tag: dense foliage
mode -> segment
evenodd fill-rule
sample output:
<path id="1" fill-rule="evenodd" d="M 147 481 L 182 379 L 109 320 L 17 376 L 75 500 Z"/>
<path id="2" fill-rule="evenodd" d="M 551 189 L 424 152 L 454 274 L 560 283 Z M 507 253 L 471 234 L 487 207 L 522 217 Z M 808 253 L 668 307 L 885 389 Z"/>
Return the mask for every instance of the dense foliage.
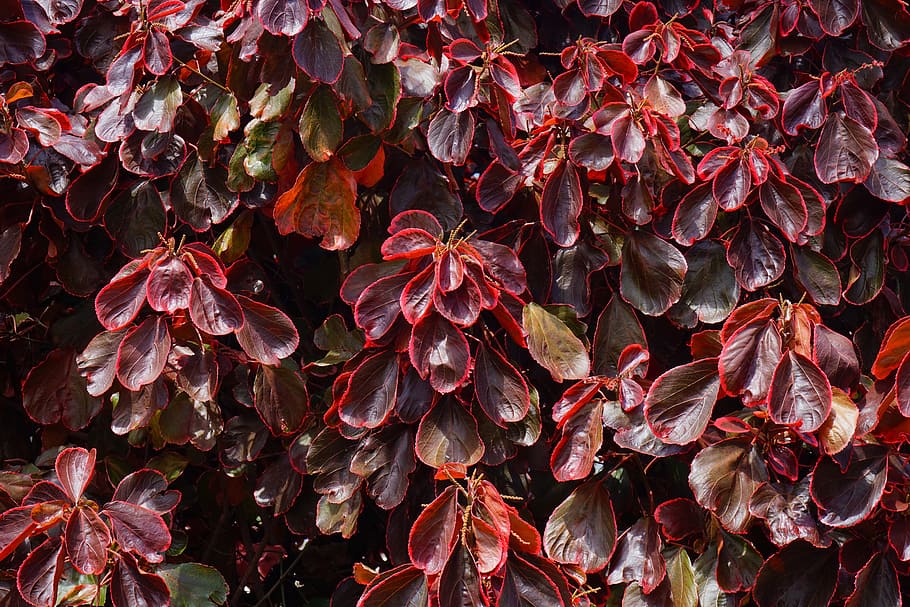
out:
<path id="1" fill-rule="evenodd" d="M 910 585 L 910 233 L 907 152 L 910 12 L 901 0 L 246 0 L 0 0 L 0 408 L 0 606 L 329 605 L 336 607 L 735 607 L 898 607 Z"/>

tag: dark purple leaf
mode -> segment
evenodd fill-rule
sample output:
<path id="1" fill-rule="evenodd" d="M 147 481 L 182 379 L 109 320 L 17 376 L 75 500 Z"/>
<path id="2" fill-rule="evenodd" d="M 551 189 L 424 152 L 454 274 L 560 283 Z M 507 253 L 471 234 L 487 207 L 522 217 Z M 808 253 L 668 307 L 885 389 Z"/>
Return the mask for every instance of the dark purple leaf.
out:
<path id="1" fill-rule="evenodd" d="M 519 372 L 497 351 L 482 344 L 478 347 L 474 370 L 474 387 L 477 400 L 489 418 L 504 429 L 508 423 L 517 422 L 524 418 L 528 411 L 530 404 L 528 386 Z"/>
<path id="2" fill-rule="evenodd" d="M 308 22 L 308 9 L 305 4 L 292 0 L 260 0 L 256 7 L 256 12 L 264 28 L 269 32 L 276 35 L 294 36 L 301 32 Z"/>
<path id="3" fill-rule="evenodd" d="M 442 393 L 449 393 L 466 381 L 470 368 L 471 359 L 467 341 L 461 330 L 439 314 L 432 313 L 427 315 L 414 325 L 409 343 L 410 360 L 423 379 L 427 379 L 436 391 Z"/>
<path id="4" fill-rule="evenodd" d="M 419 459 L 424 463 L 434 468 L 439 468 L 446 464 L 453 463 L 471 466 L 479 462 L 484 452 L 484 445 L 478 432 L 476 421 L 463 405 L 451 396 L 439 400 L 422 419 L 418 428 L 416 438 L 416 452 Z"/>
<path id="5" fill-rule="evenodd" d="M 344 56 L 342 48 L 337 38 L 323 21 L 318 19 L 312 19 L 294 39 L 293 48 L 293 57 L 298 66 L 310 77 L 323 83 L 330 84 L 336 82 L 341 74 L 344 62 Z"/>
<path id="6" fill-rule="evenodd" d="M 162 553 L 171 545 L 171 535 L 166 524 L 159 514 L 141 506 L 123 501 L 114 501 L 107 504 L 102 512 L 111 522 L 114 539 L 120 545 L 121 549 L 137 554 L 150 562 L 160 562 L 163 558 Z"/>
<path id="7" fill-rule="evenodd" d="M 275 436 L 288 435 L 300 429 L 308 413 L 308 396 L 305 384 L 299 374 L 288 368 L 263 365 L 258 368 L 253 388 L 253 399 L 254 405 L 262 420 Z"/>
<path id="8" fill-rule="evenodd" d="M 786 546 L 766 561 L 758 573 L 753 593 L 756 604 L 760 607 L 827 607 L 836 590 L 838 569 L 837 551 L 833 549 L 817 549 L 803 541 L 796 541 Z"/>
<path id="9" fill-rule="evenodd" d="M 750 497 L 760 484 L 768 480 L 768 471 L 760 454 L 750 441 L 738 438 L 733 438 L 712 445 L 699 452 L 692 462 L 689 475 L 689 484 L 699 504 L 715 513 L 727 530 L 733 533 L 743 533 L 748 527 L 752 518 L 748 509 Z"/>
<path id="10" fill-rule="evenodd" d="M 682 254 L 673 246 L 660 238 L 644 231 L 635 231 L 626 235 L 626 239 L 623 247 L 621 273 L 621 291 L 623 299 L 647 315 L 656 316 L 662 315 L 681 297 L 684 279 L 687 269 L 686 261 Z"/>
<path id="11" fill-rule="evenodd" d="M 299 343 L 298 333 L 293 323 L 283 312 L 278 309 L 240 295 L 236 298 L 243 312 L 244 323 L 236 332 L 237 339 L 246 354 L 255 360 L 268 365 L 278 365 L 282 359 L 289 357 L 296 350 Z"/>
<path id="12" fill-rule="evenodd" d="M 164 581 L 159 576 L 141 571 L 135 559 L 131 555 L 125 554 L 120 557 L 115 566 L 110 586 L 111 597 L 114 607 L 168 607 L 170 603 L 170 592 Z"/>
<path id="13" fill-rule="evenodd" d="M 547 522 L 543 539 L 547 553 L 551 558 L 560 563 L 578 566 L 587 573 L 592 573 L 602 570 L 608 563 L 615 547 L 617 535 L 617 528 L 610 496 L 600 481 L 592 481 L 579 486 L 559 505 L 552 512 Z"/>
<path id="14" fill-rule="evenodd" d="M 399 373 L 397 358 L 392 352 L 379 352 L 363 361 L 352 373 L 347 388 L 338 403 L 338 416 L 346 423 L 355 427 L 375 428 L 382 425 L 387 419 L 395 404 Z"/>
<path id="15" fill-rule="evenodd" d="M 225 335 L 241 328 L 244 323 L 243 311 L 237 299 L 228 291 L 215 285 L 208 276 L 197 277 L 193 281 L 190 295 L 189 306 L 190 317 L 194 325 L 202 331 L 211 335 Z"/>
<path id="16" fill-rule="evenodd" d="M 661 554 L 662 544 L 657 525 L 652 517 L 640 519 L 620 536 L 606 576 L 606 584 L 613 584 L 635 582 L 639 583 L 646 595 L 655 590 L 666 575 L 666 565 Z"/>
<path id="17" fill-rule="evenodd" d="M 652 430 L 658 438 L 667 443 L 685 445 L 697 440 L 704 432 L 710 419 L 720 388 L 720 380 L 717 369 L 718 363 L 717 358 L 707 358 L 671 369 L 662 375 L 651 385 L 645 403 L 645 415 Z"/>
<path id="18" fill-rule="evenodd" d="M 92 575 L 100 574 L 106 568 L 108 557 L 108 548 L 111 542 L 111 536 L 107 527 L 95 511 L 88 507 L 78 507 L 72 511 L 66 525 L 64 538 L 67 554 L 74 567 L 82 573 Z"/>
<path id="19" fill-rule="evenodd" d="M 57 589 L 60 578 L 63 574 L 64 554 L 60 538 L 49 538 L 32 551 L 19 568 L 17 579 L 17 587 L 21 595 L 27 602 L 36 607 L 53 607 L 57 602 Z"/>
<path id="20" fill-rule="evenodd" d="M 816 465 L 812 478 L 811 489 L 812 498 L 819 507 L 820 511 L 819 521 L 833 527 L 851 527 L 866 519 L 878 504 L 884 491 L 887 474 L 887 452 L 882 446 L 868 445 L 856 448 L 845 470 L 835 461 L 827 457 L 821 458 Z"/>
<path id="21" fill-rule="evenodd" d="M 879 155 L 879 150 L 872 133 L 867 127 L 840 113 L 835 113 L 828 118 L 821 132 L 816 148 L 814 158 L 815 169 L 819 179 L 824 183 L 829 184 L 842 181 L 863 182 L 869 175 Z"/>
<path id="22" fill-rule="evenodd" d="M 427 144 L 434 157 L 443 162 L 462 165 L 466 162 L 474 136 L 475 120 L 472 112 L 468 111 L 455 112 L 442 108 L 430 122 L 427 134 Z"/>

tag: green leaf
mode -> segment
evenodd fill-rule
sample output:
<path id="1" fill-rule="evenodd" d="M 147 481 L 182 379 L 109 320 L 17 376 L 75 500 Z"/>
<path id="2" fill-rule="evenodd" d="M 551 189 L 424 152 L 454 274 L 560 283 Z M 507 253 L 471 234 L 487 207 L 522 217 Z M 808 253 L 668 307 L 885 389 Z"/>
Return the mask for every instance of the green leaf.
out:
<path id="1" fill-rule="evenodd" d="M 250 243 L 251 237 L 251 230 L 253 219 L 253 214 L 249 212 L 242 212 L 230 226 L 219 235 L 212 247 L 214 251 L 226 265 L 229 265 L 245 254 Z"/>
<path id="2" fill-rule="evenodd" d="M 207 605 L 224 605 L 227 600 L 228 587 L 222 575 L 214 568 L 194 563 L 185 563 L 176 565 L 165 565 L 158 568 L 157 573 L 165 582 L 170 591 L 170 607 L 203 607 Z"/>
<path id="3" fill-rule="evenodd" d="M 528 334 L 528 347 L 533 359 L 549 371 L 555 381 L 560 382 L 566 379 L 581 379 L 587 377 L 590 370 L 590 361 L 584 344 L 563 321 L 537 304 L 531 303 L 525 306 L 523 313 L 523 325 Z"/>
<path id="4" fill-rule="evenodd" d="M 667 561 L 667 575 L 670 581 L 673 604 L 677 607 L 698 607 L 698 590 L 695 580 L 695 570 L 685 549 L 679 548 Z"/>
<path id="5" fill-rule="evenodd" d="M 343 129 L 341 118 L 334 96 L 329 88 L 325 86 L 318 86 L 307 101 L 299 122 L 299 134 L 304 147 L 311 158 L 318 162 L 325 162 L 331 157 L 341 141 Z"/>

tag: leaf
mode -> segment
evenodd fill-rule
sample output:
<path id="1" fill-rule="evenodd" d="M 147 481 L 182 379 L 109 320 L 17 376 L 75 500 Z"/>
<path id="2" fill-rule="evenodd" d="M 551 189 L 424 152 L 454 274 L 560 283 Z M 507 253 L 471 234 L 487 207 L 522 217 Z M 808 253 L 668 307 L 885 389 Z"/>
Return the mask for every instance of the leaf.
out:
<path id="1" fill-rule="evenodd" d="M 167 490 L 168 480 L 160 471 L 151 469 L 142 469 L 127 475 L 118 483 L 112 499 L 116 501 L 122 501 L 141 506 L 159 514 L 165 514 L 175 508 L 180 499 L 180 492 L 171 490 Z"/>
<path id="2" fill-rule="evenodd" d="M 308 414 L 308 396 L 305 384 L 299 374 L 288 368 L 262 365 L 257 371 L 253 387 L 253 399 L 254 405 L 262 420 L 274 436 L 283 436 L 291 434 L 300 429 Z"/>
<path id="3" fill-rule="evenodd" d="M 299 336 L 296 328 L 288 316 L 278 309 L 240 295 L 236 298 L 242 310 L 244 324 L 235 332 L 238 342 L 248 357 L 267 365 L 279 365 L 281 360 L 291 356 L 296 350 L 299 344 Z"/>
<path id="4" fill-rule="evenodd" d="M 740 536 L 732 535 L 721 531 L 718 553 L 718 563 L 716 573 L 718 585 L 723 591 L 732 593 L 750 589 L 753 585 L 756 576 L 764 560 L 761 555 L 749 541 Z"/>
<path id="5" fill-rule="evenodd" d="M 872 366 L 872 374 L 879 379 L 885 379 L 895 370 L 899 367 L 906 354 L 910 349 L 910 316 L 900 319 L 889 327 L 884 337 L 878 354 Z"/>
<path id="6" fill-rule="evenodd" d="M 589 399 L 569 416 L 560 423 L 560 432 L 558 441 L 551 454 L 550 464 L 554 477 L 561 482 L 585 479 L 591 472 L 595 457 L 602 444 L 603 438 L 603 407 L 599 399 Z"/>
<path id="7" fill-rule="evenodd" d="M 392 353 L 381 351 L 366 359 L 352 372 L 347 388 L 338 401 L 338 416 L 346 423 L 355 427 L 375 428 L 385 423 L 395 405 L 398 386 L 399 371 L 397 357 Z"/>
<path id="8" fill-rule="evenodd" d="M 521 421 L 527 413 L 530 406 L 530 398 L 527 384 L 518 371 L 496 350 L 481 344 L 478 348 L 474 372 L 474 388 L 477 400 L 489 418 L 500 427 L 507 427 L 508 423 Z"/>
<path id="9" fill-rule="evenodd" d="M 902 596 L 900 588 L 898 575 L 894 567 L 883 554 L 878 553 L 857 573 L 855 589 L 846 602 L 844 607 L 899 607 L 902 603 Z"/>
<path id="10" fill-rule="evenodd" d="M 56 605 L 58 584 L 63 571 L 64 555 L 60 538 L 49 538 L 31 551 L 18 569 L 17 584 L 18 591 L 27 602 L 37 607 L 52 607 Z"/>
<path id="11" fill-rule="evenodd" d="M 584 344 L 561 319 L 535 303 L 529 303 L 523 308 L 522 323 L 528 338 L 528 348 L 534 360 L 549 371 L 555 381 L 561 382 L 567 379 L 581 379 L 588 376 L 590 369 L 590 361 Z"/>
<path id="12" fill-rule="evenodd" d="M 756 604 L 760 607 L 827 607 L 835 591 L 838 571 L 837 551 L 830 549 L 825 550 L 815 548 L 803 541 L 796 541 L 786 546 L 766 561 L 758 574 L 753 592 Z"/>
<path id="13" fill-rule="evenodd" d="M 672 234 L 675 241 L 684 246 L 689 246 L 705 238 L 709 233 L 715 222 L 718 208 L 711 189 L 708 183 L 704 183 L 693 188 L 682 199 L 674 212 L 672 224 Z"/>
<path id="14" fill-rule="evenodd" d="M 717 368 L 718 358 L 706 358 L 681 366 L 669 370 L 656 379 L 649 389 L 645 402 L 645 416 L 652 430 L 658 438 L 667 443 L 686 445 L 700 438 L 707 426 L 720 390 L 720 379 Z"/>
<path id="15" fill-rule="evenodd" d="M 299 174 L 292 188 L 278 198 L 273 212 L 277 228 L 282 235 L 297 232 L 308 238 L 322 237 L 320 247 L 329 250 L 343 250 L 352 246 L 360 231 L 360 212 L 356 205 L 356 184 L 352 173 L 335 157 L 326 163 L 310 163 Z"/>
<path id="16" fill-rule="evenodd" d="M 867 190 L 877 197 L 885 201 L 904 204 L 910 199 L 910 167 L 900 161 L 880 155 L 877 160 L 864 183 Z"/>
<path id="17" fill-rule="evenodd" d="M 760 316 L 742 326 L 727 339 L 719 358 L 719 371 L 722 384 L 725 392 L 732 395 L 743 395 L 743 401 L 747 404 L 763 401 L 771 386 L 773 375 L 782 355 L 782 339 L 779 331 L 772 320 Z"/>
<path id="18" fill-rule="evenodd" d="M 481 580 L 474 557 L 470 551 L 463 545 L 459 545 L 452 553 L 442 572 L 439 583 L 439 607 L 482 607 L 485 603 L 482 593 Z"/>
<path id="19" fill-rule="evenodd" d="M 429 594 L 426 574 L 419 569 L 410 565 L 402 565 L 375 578 L 367 587 L 357 602 L 356 607 L 429 607 Z"/>
<path id="20" fill-rule="evenodd" d="M 606 584 L 613 584 L 635 582 L 639 583 L 646 594 L 653 592 L 663 580 L 666 574 L 666 565 L 661 553 L 662 545 L 657 526 L 653 518 L 647 517 L 640 519 L 620 536 L 615 553 L 610 563 L 610 567 L 606 575 Z"/>
<path id="21" fill-rule="evenodd" d="M 409 343 L 409 351 L 411 363 L 423 379 L 427 379 L 436 391 L 445 394 L 453 391 L 466 381 L 471 367 L 471 359 L 467 341 L 461 330 L 439 314 L 432 313 L 425 316 L 414 325 Z"/>
<path id="22" fill-rule="evenodd" d="M 799 189 L 776 176 L 772 173 L 764 183 L 759 186 L 759 192 L 760 204 L 766 215 L 781 231 L 790 242 L 798 242 L 799 237 L 806 227 L 808 220 L 808 210 Z"/>
<path id="23" fill-rule="evenodd" d="M 377 432 L 367 435 L 361 442 L 351 461 L 350 470 L 365 479 L 368 483 L 367 493 L 381 508 L 389 510 L 397 506 L 404 500 L 408 487 L 408 477 L 416 467 L 414 451 L 414 435 L 412 431 L 398 426 L 393 426 Z"/>
<path id="24" fill-rule="evenodd" d="M 472 466 L 480 460 L 484 452 L 484 445 L 478 432 L 476 421 L 466 409 L 452 397 L 440 399 L 421 420 L 416 437 L 416 454 L 423 463 L 437 469 L 451 463 Z"/>
<path id="25" fill-rule="evenodd" d="M 586 573 L 594 573 L 603 569 L 609 561 L 615 547 L 617 535 L 617 528 L 610 496 L 600 481 L 591 481 L 579 486 L 561 503 L 552 512 L 547 522 L 543 540 L 548 555 L 557 562 L 570 565 L 577 565 Z"/>
<path id="26" fill-rule="evenodd" d="M 811 432 L 817 429 L 828 416 L 831 406 L 831 387 L 826 376 L 815 363 L 801 354 L 790 350 L 782 357 L 775 370 L 770 388 L 768 408 L 772 420 L 780 424 L 795 425 L 802 431 Z"/>
<path id="27" fill-rule="evenodd" d="M 746 440 L 738 438 L 725 440 L 705 448 L 697 454 L 692 462 L 688 478 L 690 486 L 698 503 L 716 514 L 726 529 L 732 533 L 743 533 L 748 527 L 752 518 L 748 509 L 749 499 L 759 485 L 768 480 L 768 472 L 764 462 L 755 448 Z"/>
<path id="28" fill-rule="evenodd" d="M 78 430 L 86 426 L 99 412 L 102 404 L 100 400 L 88 393 L 86 381 L 80 374 L 72 351 L 61 349 L 51 350 L 46 359 L 30 370 L 22 386 L 22 405 L 31 419 L 44 425 L 62 422 L 69 429 Z"/>
<path id="29" fill-rule="evenodd" d="M 862 182 L 866 179 L 879 155 L 879 150 L 872 133 L 864 126 L 854 120 L 839 113 L 833 113 L 826 122 L 819 137 L 814 157 L 815 168 L 819 179 L 824 183 L 829 184 L 843 181 Z"/>
<path id="30" fill-rule="evenodd" d="M 222 223 L 233 211 L 239 203 L 239 196 L 227 189 L 227 176 L 224 169 L 204 167 L 198 155 L 191 155 L 183 164 L 171 183 L 170 194 L 170 203 L 178 217 L 197 232 L 209 230 L 212 226 Z"/>
<path id="31" fill-rule="evenodd" d="M 645 314 L 652 316 L 660 316 L 680 299 L 687 267 L 686 260 L 676 248 L 658 237 L 643 231 L 635 231 L 628 234 L 623 245 L 621 273 L 621 291 L 623 299 Z"/>
<path id="32" fill-rule="evenodd" d="M 332 156 L 342 139 L 342 122 L 334 95 L 327 86 L 319 86 L 313 92 L 307 101 L 299 122 L 299 132 L 304 148 L 312 159 L 317 162 L 325 162 Z"/>
<path id="33" fill-rule="evenodd" d="M 292 0 L 260 0 L 256 6 L 256 12 L 265 30 L 274 35 L 283 35 L 291 37 L 296 35 L 302 31 L 308 22 L 308 9 L 306 4 Z"/>
<path id="34" fill-rule="evenodd" d="M 418 567 L 430 575 L 435 575 L 442 571 L 452 551 L 457 538 L 456 533 L 457 511 L 457 494 L 454 486 L 448 487 L 425 508 L 416 519 L 409 533 L 408 550 L 411 561 Z"/>
<path id="35" fill-rule="evenodd" d="M 753 515 L 764 520 L 767 525 L 771 541 L 781 548 L 799 539 L 804 539 L 816 545 L 819 541 L 818 525 L 811 510 L 811 498 L 809 494 L 809 483 L 811 479 L 808 476 L 796 484 L 761 483 L 750 499 L 749 510 Z"/>
<path id="36" fill-rule="evenodd" d="M 163 558 L 162 553 L 167 550 L 171 543 L 171 535 L 166 524 L 159 514 L 141 506 L 121 501 L 114 501 L 106 504 L 102 513 L 110 520 L 114 538 L 122 550 L 131 552 L 151 562 L 160 562 Z"/>
<path id="37" fill-rule="evenodd" d="M 473 140 L 475 125 L 475 121 L 472 111 L 455 112 L 442 108 L 433 118 L 430 122 L 427 134 L 427 144 L 434 157 L 443 162 L 462 165 L 466 162 Z"/>
<path id="38" fill-rule="evenodd" d="M 12 21 L 0 24 L 0 66 L 11 64 L 16 65 L 28 63 L 37 59 L 45 52 L 46 46 L 45 39 L 37 27 L 28 21 Z"/>
<path id="39" fill-rule="evenodd" d="M 839 36 L 849 27 L 853 24 L 859 14 L 860 2 L 856 0 L 810 0 L 809 4 L 818 16 L 820 26 L 825 33 L 831 36 Z"/>
<path id="40" fill-rule="evenodd" d="M 503 584 L 498 607 L 532 607 L 542 605 L 550 607 L 568 607 L 564 603 L 554 582 L 538 568 L 516 555 L 509 559 L 506 566 Z"/>
<path id="41" fill-rule="evenodd" d="M 673 607 L 698 607 L 699 603 L 698 589 L 695 579 L 695 572 L 687 551 L 683 548 L 678 548 L 666 562 L 667 578 L 670 583 Z"/>
<path id="42" fill-rule="evenodd" d="M 562 160 L 550 174 L 545 182 L 540 202 L 541 222 L 556 244 L 562 247 L 572 246 L 578 238 L 580 231 L 579 217 L 584 200 L 580 177 L 577 169 L 572 163 Z"/>
<path id="43" fill-rule="evenodd" d="M 819 460 L 812 475 L 811 492 L 813 499 L 820 509 L 819 521 L 833 527 L 851 527 L 868 518 L 881 499 L 885 486 L 887 474 L 887 452 L 883 447 L 872 445 L 856 447 L 847 467 L 842 470 L 840 465 L 831 459 L 824 457 Z"/>
<path id="44" fill-rule="evenodd" d="M 153 574 L 142 572 L 131 555 L 125 554 L 116 563 L 110 585 L 111 596 L 114 607 L 170 607 L 170 591 L 162 578 Z"/>
<path id="45" fill-rule="evenodd" d="M 818 439 L 826 455 L 834 455 L 840 452 L 852 443 L 857 426 L 859 411 L 856 405 L 845 392 L 833 386 L 832 408 L 828 417 L 818 430 Z"/>
<path id="46" fill-rule="evenodd" d="M 687 267 L 681 297 L 669 313 L 680 318 L 679 322 L 688 325 L 695 325 L 695 320 L 710 324 L 722 322 L 731 313 L 739 299 L 740 289 L 733 270 L 728 264 L 725 257 L 726 250 L 722 244 L 713 240 L 703 240 L 687 251 L 686 259 Z"/>
<path id="47" fill-rule="evenodd" d="M 146 287 L 147 297 L 149 304 L 154 310 L 171 314 L 180 309 L 189 307 L 190 291 L 193 281 L 193 277 L 187 265 L 179 258 L 175 256 L 167 255 L 155 263 L 151 270 Z"/>
<path id="48" fill-rule="evenodd" d="M 148 269 L 137 261 L 127 266 L 106 286 L 100 290 L 95 300 L 95 310 L 99 321 L 108 331 L 116 331 L 125 327 L 134 319 L 146 300 L 146 282 L 149 275 Z"/>
<path id="49" fill-rule="evenodd" d="M 836 305 L 840 302 L 842 287 L 840 276 L 834 263 L 822 254 L 807 247 L 796 247 L 791 250 L 791 255 L 795 268 L 795 277 L 801 286 L 802 285 L 813 302 L 818 305 Z"/>
<path id="50" fill-rule="evenodd" d="M 297 65 L 312 79 L 328 84 L 336 82 L 341 74 L 344 62 L 344 54 L 338 39 L 321 19 L 314 19 L 309 21 L 300 33 L 295 36 L 293 44 L 293 58 Z"/>
<path id="51" fill-rule="evenodd" d="M 748 291 L 754 291 L 772 283 L 781 277 L 785 268 L 785 257 L 783 245 L 769 230 L 765 225 L 754 221 L 749 221 L 742 224 L 736 231 L 727 249 L 727 260 L 730 266 L 734 268 L 738 283 Z"/>
<path id="52" fill-rule="evenodd" d="M 797 135 L 802 128 L 817 129 L 823 125 L 828 115 L 827 108 L 822 93 L 820 82 L 811 78 L 808 82 L 790 91 L 784 102 L 782 110 L 782 122 L 785 132 L 791 135 Z"/>
<path id="53" fill-rule="evenodd" d="M 617 295 L 613 295 L 607 305 L 598 317 L 592 350 L 594 361 L 594 372 L 599 375 L 616 376 L 618 372 L 617 365 L 621 353 L 628 345 L 639 344 L 647 351 L 647 339 L 633 308 L 627 304 Z"/>
<path id="54" fill-rule="evenodd" d="M 94 449 L 90 451 L 78 447 L 65 449 L 59 453 L 55 462 L 55 469 L 59 483 L 72 503 L 77 503 L 93 476 L 96 457 L 96 453 Z"/>
<path id="55" fill-rule="evenodd" d="M 66 525 L 64 537 L 67 555 L 77 570 L 84 574 L 97 575 L 104 571 L 108 558 L 108 548 L 111 542 L 111 536 L 107 527 L 93 509 L 85 507 L 78 507 L 72 511 Z"/>
<path id="56" fill-rule="evenodd" d="M 182 563 L 173 565 L 163 565 L 156 568 L 156 573 L 167 585 L 170 595 L 170 607 L 203 607 L 207 605 L 224 605 L 227 601 L 228 587 L 221 573 L 216 568 L 194 563 Z"/>
<path id="57" fill-rule="evenodd" d="M 237 299 L 228 291 L 214 284 L 208 275 L 195 277 L 191 288 L 189 304 L 190 317 L 194 325 L 200 330 L 211 335 L 226 335 L 240 329 L 244 323 L 243 311 Z"/>
<path id="58" fill-rule="evenodd" d="M 142 386 L 152 383 L 163 372 L 171 346 L 171 339 L 165 319 L 161 317 L 148 317 L 138 326 L 126 333 L 118 349 L 117 362 L 117 378 L 124 387 L 130 390 L 137 390 Z"/>

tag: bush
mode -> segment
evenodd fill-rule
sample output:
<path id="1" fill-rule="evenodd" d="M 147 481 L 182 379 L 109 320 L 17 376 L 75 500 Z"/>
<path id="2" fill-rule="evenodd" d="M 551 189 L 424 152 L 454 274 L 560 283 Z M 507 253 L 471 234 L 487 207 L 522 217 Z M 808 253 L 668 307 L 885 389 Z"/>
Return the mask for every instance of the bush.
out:
<path id="1" fill-rule="evenodd" d="M 7 0 L 0 16 L 0 300 L 4 311 L 0 496 L 0 604 L 14 606 L 112 604 L 116 607 L 319 605 L 373 607 L 899 606 L 910 574 L 910 355 L 910 248 L 907 86 L 910 13 L 900 0 L 708 1 L 332 0 L 129 0 Z"/>

